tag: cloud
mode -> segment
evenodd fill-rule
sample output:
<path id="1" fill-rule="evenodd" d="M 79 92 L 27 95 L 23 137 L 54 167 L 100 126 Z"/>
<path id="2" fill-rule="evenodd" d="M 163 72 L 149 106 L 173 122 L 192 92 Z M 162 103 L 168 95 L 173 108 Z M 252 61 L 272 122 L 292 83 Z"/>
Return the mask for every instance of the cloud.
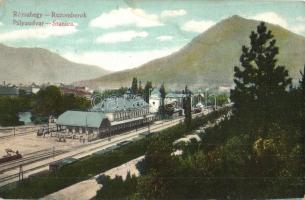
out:
<path id="1" fill-rule="evenodd" d="M 161 12 L 161 17 L 174 17 L 186 15 L 187 12 L 183 9 L 179 9 L 181 10 L 165 10 Z"/>
<path id="2" fill-rule="evenodd" d="M 75 26 L 60 27 L 54 26 L 56 27 L 51 27 L 49 26 L 45 28 L 36 28 L 17 30 L 8 32 L 0 33 L 0 41 L 10 41 L 17 40 L 36 39 L 45 39 L 52 36 L 60 36 L 72 34 L 76 32 L 77 32 L 77 30 Z"/>
<path id="3" fill-rule="evenodd" d="M 192 32 L 201 33 L 205 31 L 215 24 L 215 22 L 210 20 L 204 20 L 200 21 L 193 20 L 189 21 L 182 25 L 181 30 L 187 31 L 188 32 Z"/>
<path id="4" fill-rule="evenodd" d="M 288 28 L 288 24 L 286 20 L 282 17 L 276 13 L 274 12 L 264 12 L 266 13 L 261 13 L 254 16 L 250 16 L 249 18 L 260 21 L 264 21 L 270 23 L 279 25 L 285 28 Z"/>
<path id="5" fill-rule="evenodd" d="M 163 36 L 159 36 L 155 38 L 159 41 L 169 41 L 173 39 L 173 36 L 165 35 L 161 35 Z"/>
<path id="6" fill-rule="evenodd" d="M 297 19 L 296 20 L 301 22 L 305 22 L 305 17 L 303 16 L 299 16 L 295 18 Z"/>
<path id="7" fill-rule="evenodd" d="M 0 22 L 0 26 L 3 26 L 3 24 L 4 23 Z"/>
<path id="8" fill-rule="evenodd" d="M 264 13 L 260 13 L 254 16 L 246 17 L 248 18 L 260 21 L 266 21 L 264 22 L 275 24 L 283 27 L 295 33 L 301 34 L 305 32 L 305 27 L 304 23 L 291 25 L 291 24 L 288 23 L 287 20 L 278 14 L 274 12 L 266 12 Z M 305 17 L 300 16 L 296 18 L 296 21 L 302 22 L 303 19 L 305 22 Z"/>
<path id="9" fill-rule="evenodd" d="M 96 40 L 97 43 L 112 43 L 123 42 L 127 42 L 132 40 L 136 38 L 144 38 L 148 36 L 148 33 L 144 31 L 140 32 L 132 31 L 124 31 L 120 32 L 114 32 L 106 34 L 103 35 L 98 37 Z"/>
<path id="10" fill-rule="evenodd" d="M 134 25 L 138 27 L 148 27 L 161 26 L 163 25 L 160 21 L 158 16 L 153 14 L 149 14 L 145 12 L 145 11 L 141 9 L 125 8 L 121 8 L 119 9 L 111 10 L 110 12 L 106 13 L 105 13 L 94 19 L 90 21 L 89 25 L 92 27 L 97 27 L 105 29 L 113 28 L 121 26 Z"/>
<path id="11" fill-rule="evenodd" d="M 305 25 L 304 24 L 300 24 L 295 26 L 294 26 L 290 28 L 290 30 L 296 33 L 300 34 L 305 32 Z"/>
<path id="12" fill-rule="evenodd" d="M 74 52 L 62 55 L 69 60 L 79 63 L 89 64 L 94 65 L 100 66 L 108 70 L 114 71 L 118 71 L 132 68 L 137 67 L 154 59 L 166 56 L 178 50 L 180 47 L 166 49 L 147 51 L 131 51 L 127 52 L 113 51 L 103 51 L 87 52 L 79 54 L 75 54 Z"/>

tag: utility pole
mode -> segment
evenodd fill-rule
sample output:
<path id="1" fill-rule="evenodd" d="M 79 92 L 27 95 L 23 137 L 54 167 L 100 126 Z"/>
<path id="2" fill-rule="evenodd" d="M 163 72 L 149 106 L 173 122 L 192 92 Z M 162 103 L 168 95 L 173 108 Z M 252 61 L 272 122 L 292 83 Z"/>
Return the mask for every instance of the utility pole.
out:
<path id="1" fill-rule="evenodd" d="M 87 113 L 86 116 L 86 124 L 85 131 L 88 137 L 87 138 L 88 143 L 89 141 L 89 135 L 88 128 L 86 127 L 88 127 L 87 123 L 88 125 L 87 118 Z"/>
<path id="2" fill-rule="evenodd" d="M 150 134 L 150 121 L 148 124 L 148 130 Z"/>
<path id="3" fill-rule="evenodd" d="M 208 94 L 206 90 L 205 95 L 205 105 L 207 109 L 207 102 Z"/>
<path id="4" fill-rule="evenodd" d="M 217 95 L 213 94 L 209 96 L 213 96 L 214 98 L 214 108 L 216 111 L 217 107 L 217 101 L 216 96 Z"/>
<path id="5" fill-rule="evenodd" d="M 208 99 L 207 100 L 208 97 L 208 92 L 209 88 L 206 88 L 205 91 L 205 105 L 207 109 Z"/>
<path id="6" fill-rule="evenodd" d="M 52 152 L 53 156 L 53 160 L 55 157 L 55 146 L 53 146 L 52 150 L 53 154 Z"/>
<path id="7" fill-rule="evenodd" d="M 22 163 L 19 167 L 19 182 L 23 181 L 23 168 Z"/>

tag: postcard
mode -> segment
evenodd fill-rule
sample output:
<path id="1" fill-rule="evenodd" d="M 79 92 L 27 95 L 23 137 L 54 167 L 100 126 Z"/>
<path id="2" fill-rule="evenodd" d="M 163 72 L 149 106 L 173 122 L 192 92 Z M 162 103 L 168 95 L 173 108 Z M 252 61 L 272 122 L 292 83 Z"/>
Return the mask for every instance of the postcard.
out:
<path id="1" fill-rule="evenodd" d="M 13 199 L 176 199 L 305 199 L 305 1 L 275 0 L 261 1 L 161 0 L 0 0 L 0 198 Z"/>

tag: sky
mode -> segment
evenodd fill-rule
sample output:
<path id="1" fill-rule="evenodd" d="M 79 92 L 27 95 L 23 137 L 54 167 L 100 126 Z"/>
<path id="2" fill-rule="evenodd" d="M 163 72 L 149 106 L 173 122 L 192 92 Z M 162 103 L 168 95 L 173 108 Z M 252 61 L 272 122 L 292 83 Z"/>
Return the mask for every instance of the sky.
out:
<path id="1" fill-rule="evenodd" d="M 15 47 L 38 47 L 47 49 L 75 62 L 96 65 L 108 70 L 117 71 L 137 67 L 151 60 L 168 55 L 180 49 L 195 37 L 220 21 L 231 16 L 236 15 L 250 19 L 254 19 L 279 25 L 295 33 L 305 36 L 305 1 L 249 1 L 242 0 L 236 1 L 172 0 L 65 0 L 0 0 L 0 43 Z M 72 13 L 78 15 L 78 17 L 59 16 Z"/>

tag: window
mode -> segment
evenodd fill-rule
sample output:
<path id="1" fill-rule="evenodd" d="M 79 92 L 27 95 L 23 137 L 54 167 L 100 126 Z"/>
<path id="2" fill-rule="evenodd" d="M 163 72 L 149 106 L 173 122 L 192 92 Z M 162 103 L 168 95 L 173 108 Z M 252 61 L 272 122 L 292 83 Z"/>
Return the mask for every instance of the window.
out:
<path id="1" fill-rule="evenodd" d="M 154 106 L 155 104 L 154 100 L 153 102 L 152 102 Z"/>

